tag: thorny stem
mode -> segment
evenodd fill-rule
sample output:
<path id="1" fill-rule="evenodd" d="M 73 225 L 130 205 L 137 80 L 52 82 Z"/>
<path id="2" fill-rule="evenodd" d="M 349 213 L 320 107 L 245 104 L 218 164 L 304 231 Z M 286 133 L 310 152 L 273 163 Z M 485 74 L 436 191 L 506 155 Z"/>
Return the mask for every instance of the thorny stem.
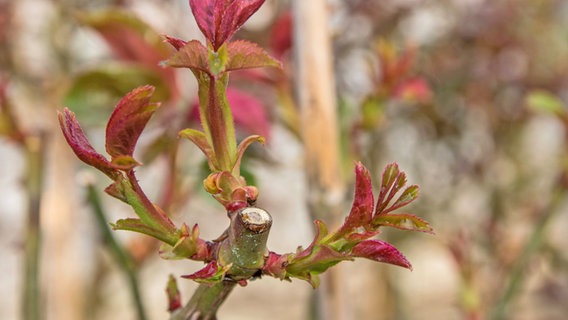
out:
<path id="1" fill-rule="evenodd" d="M 147 318 L 142 301 L 140 290 L 138 284 L 136 272 L 133 261 L 129 254 L 121 247 L 114 237 L 110 229 L 97 191 L 93 184 L 89 184 L 87 187 L 87 199 L 92 208 L 99 226 L 99 229 L 102 233 L 105 242 L 109 248 L 118 264 L 127 278 L 133 301 L 135 305 L 139 320 L 145 320 Z"/>
<path id="2" fill-rule="evenodd" d="M 490 319 L 499 320 L 503 320 L 507 318 L 507 308 L 522 285 L 524 281 L 524 273 L 531 257 L 541 245 L 546 228 L 554 215 L 558 212 L 558 208 L 565 194 L 565 190 L 560 185 L 554 192 L 551 200 L 533 229 L 533 232 L 527 242 L 520 256 L 514 266 L 503 294 L 498 301 Z"/>

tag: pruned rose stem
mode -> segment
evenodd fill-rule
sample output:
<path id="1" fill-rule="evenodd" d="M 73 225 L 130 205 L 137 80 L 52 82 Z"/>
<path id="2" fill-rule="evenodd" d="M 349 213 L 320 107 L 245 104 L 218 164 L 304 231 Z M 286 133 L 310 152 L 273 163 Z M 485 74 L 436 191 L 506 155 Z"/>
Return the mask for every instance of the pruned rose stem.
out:
<path id="1" fill-rule="evenodd" d="M 218 256 L 218 263 L 225 266 L 231 265 L 231 268 L 223 281 L 212 285 L 208 284 L 201 284 L 195 292 L 189 302 L 181 309 L 172 314 L 170 320 L 203 320 L 216 319 L 216 312 L 238 282 L 247 280 L 254 277 L 264 265 L 264 259 L 268 252 L 266 245 L 272 223 L 272 219 L 269 213 L 262 209 L 254 207 L 247 207 L 235 212 L 230 212 L 229 216 L 231 220 L 229 228 L 226 232 L 227 236 L 220 242 Z"/>

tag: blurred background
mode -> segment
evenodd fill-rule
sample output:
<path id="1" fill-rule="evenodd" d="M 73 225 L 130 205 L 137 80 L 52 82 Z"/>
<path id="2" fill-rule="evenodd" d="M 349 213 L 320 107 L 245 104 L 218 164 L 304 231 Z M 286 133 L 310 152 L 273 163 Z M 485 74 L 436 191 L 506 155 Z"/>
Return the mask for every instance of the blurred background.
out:
<path id="1" fill-rule="evenodd" d="M 414 271 L 367 261 L 346 262 L 337 267 L 342 280 L 341 292 L 333 292 L 347 319 L 564 319 L 568 312 L 568 130 L 568 1 L 559 0 L 349 0 L 328 0 L 327 23 L 332 46 L 321 51 L 332 56 L 336 103 L 339 170 L 334 180 L 343 185 L 342 212 L 348 213 L 353 189 L 353 161 L 363 161 L 377 183 L 384 165 L 396 161 L 407 174 L 410 183 L 421 185 L 420 198 L 407 210 L 431 222 L 436 235 L 386 230 L 378 236 L 396 245 L 413 265 Z M 104 150 L 104 125 L 119 98 L 139 85 L 151 84 L 157 87 L 155 98 L 164 104 L 142 136 L 137 152 L 144 165 L 138 170 L 141 186 L 178 223 L 199 224 L 204 239 L 215 239 L 229 223 L 221 207 L 202 190 L 201 183 L 206 174 L 206 162 L 197 148 L 175 138 L 179 129 L 195 125 L 196 84 L 188 70 L 163 69 L 158 64 L 173 52 L 160 38 L 164 33 L 182 39 L 202 39 L 186 0 L 0 0 L 0 319 L 167 319 L 166 285 L 170 273 L 179 278 L 202 267 L 197 262 L 164 260 L 158 256 L 158 244 L 144 236 L 125 232 L 108 232 L 108 223 L 133 215 L 130 208 L 101 192 L 111 181 L 75 158 L 58 129 L 56 112 L 65 106 L 73 110 L 97 150 Z M 248 183 L 257 185 L 261 193 L 258 205 L 272 213 L 274 221 L 268 248 L 281 254 L 309 244 L 313 236 L 311 187 L 305 159 L 309 151 L 301 127 L 307 122 L 298 106 L 298 55 L 294 54 L 303 30 L 289 1 L 269 0 L 235 37 L 255 41 L 284 63 L 284 70 L 254 70 L 232 74 L 229 96 L 239 134 L 261 133 L 268 138 L 267 146 L 255 146 L 243 162 Z M 264 278 L 235 289 L 219 313 L 219 319 L 307 319 L 314 294 L 308 283 Z M 188 280 L 177 279 L 185 302 L 196 285 Z M 322 12 L 310 12 L 307 16 L 316 18 Z"/>

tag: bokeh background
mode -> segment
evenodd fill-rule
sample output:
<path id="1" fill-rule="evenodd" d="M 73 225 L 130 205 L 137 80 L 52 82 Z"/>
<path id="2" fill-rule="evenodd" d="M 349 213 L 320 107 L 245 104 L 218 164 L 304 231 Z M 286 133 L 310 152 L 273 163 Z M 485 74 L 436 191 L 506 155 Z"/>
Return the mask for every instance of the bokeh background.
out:
<path id="1" fill-rule="evenodd" d="M 354 159 L 364 162 L 377 182 L 385 164 L 395 161 L 421 189 L 421 196 L 408 210 L 430 221 L 436 235 L 386 230 L 379 237 L 396 245 L 413 264 L 413 271 L 366 261 L 345 262 L 339 266 L 344 284 L 337 296 L 351 319 L 564 319 L 568 311 L 568 145 L 568 1 L 559 0 L 329 0 L 327 27 L 331 36 L 343 170 L 336 175 L 345 185 L 345 213 L 349 211 Z M 41 319 L 138 319 L 129 283 L 93 213 L 93 198 L 88 198 L 88 189 L 99 193 L 103 212 L 109 222 L 132 215 L 128 207 L 101 193 L 108 182 L 104 176 L 80 163 L 66 145 L 57 125 L 56 111 L 66 106 L 74 111 L 98 150 L 104 149 L 104 123 L 121 95 L 146 82 L 157 86 L 157 98 L 165 103 L 143 135 L 138 152 L 146 165 L 138 170 L 143 188 L 179 222 L 199 223 L 204 238 L 215 239 L 228 224 L 222 209 L 201 190 L 204 159 L 195 147 L 172 138 L 179 127 L 196 125 L 194 111 L 196 85 L 188 70 L 167 70 L 156 65 L 172 52 L 160 39 L 162 33 L 185 39 L 201 38 L 186 1 L 132 0 L 0 0 L 0 319 L 24 319 L 22 310 L 31 304 L 24 288 L 37 276 L 39 302 Z M 239 133 L 260 132 L 270 139 L 265 147 L 255 147 L 244 163 L 248 176 L 261 190 L 260 205 L 272 213 L 274 220 L 269 246 L 275 252 L 291 252 L 310 243 L 313 233 L 310 212 L 299 111 L 295 102 L 294 18 L 288 1 L 269 0 L 236 36 L 258 43 L 284 62 L 284 70 L 235 73 L 231 81 Z M 235 290 L 219 313 L 220 319 L 307 319 L 313 294 L 310 284 L 265 278 Z M 167 319 L 166 282 L 170 273 L 177 277 L 197 271 L 200 263 L 163 260 L 157 254 L 158 246 L 143 236 L 120 231 L 112 234 L 128 254 L 148 319 Z M 196 286 L 188 280 L 178 280 L 184 301 Z"/>

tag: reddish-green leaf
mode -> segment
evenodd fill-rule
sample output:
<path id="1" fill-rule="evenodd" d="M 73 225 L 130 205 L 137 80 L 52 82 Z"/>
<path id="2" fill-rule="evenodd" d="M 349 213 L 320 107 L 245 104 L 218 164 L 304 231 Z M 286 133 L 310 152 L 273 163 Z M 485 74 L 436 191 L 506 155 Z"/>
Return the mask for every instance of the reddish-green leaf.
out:
<path id="1" fill-rule="evenodd" d="M 58 112 L 58 119 L 64 136 L 67 142 L 73 151 L 81 161 L 100 170 L 113 179 L 115 179 L 119 174 L 117 170 L 113 166 L 105 157 L 97 152 L 88 141 L 73 112 L 66 108 L 62 112 Z"/>
<path id="2" fill-rule="evenodd" d="M 182 40 L 177 38 L 166 35 L 164 35 L 165 41 L 166 42 L 168 43 L 176 49 L 176 51 L 178 51 L 184 46 L 187 44 L 187 41 Z"/>
<path id="3" fill-rule="evenodd" d="M 197 23 L 200 29 L 216 51 L 245 23 L 247 19 L 258 10 L 265 0 L 189 0 L 190 6 Z"/>
<path id="4" fill-rule="evenodd" d="M 395 202 L 387 209 L 382 211 L 381 214 L 385 214 L 386 213 L 397 209 L 407 205 L 417 199 L 419 191 L 419 187 L 416 185 L 412 185 L 408 187 L 407 187 Z"/>
<path id="5" fill-rule="evenodd" d="M 339 233 L 342 234 L 362 226 L 367 226 L 371 220 L 373 212 L 374 200 L 372 189 L 372 184 L 370 175 L 367 169 L 358 161 L 355 168 L 356 179 L 355 186 L 355 194 L 351 210 L 344 223 Z"/>
<path id="6" fill-rule="evenodd" d="M 391 163 L 386 166 L 383 172 L 377 205 L 377 207 L 379 203 L 383 203 L 383 201 L 387 195 L 388 192 L 392 187 L 396 179 L 400 172 L 397 163 Z"/>
<path id="7" fill-rule="evenodd" d="M 199 283 L 206 283 L 211 284 L 219 282 L 223 280 L 224 276 L 231 266 L 222 266 L 218 265 L 214 259 L 213 261 L 209 262 L 205 267 L 194 273 L 189 275 L 184 275 L 181 277 L 193 280 Z"/>
<path id="8" fill-rule="evenodd" d="M 404 172 L 400 171 L 397 164 L 393 163 L 388 165 L 385 169 L 383 175 L 382 183 L 380 191 L 379 196 L 375 210 L 376 215 L 382 213 L 399 190 L 403 188 L 406 183 L 406 175 Z"/>
<path id="9" fill-rule="evenodd" d="M 327 227 L 324 222 L 323 222 L 319 220 L 315 220 L 314 223 L 316 226 L 316 233 L 314 239 L 307 249 L 302 250 L 301 247 L 298 248 L 297 253 L 294 257 L 295 260 L 301 259 L 310 255 L 313 249 L 328 233 L 328 231 Z"/>
<path id="10" fill-rule="evenodd" d="M 230 42 L 227 48 L 229 55 L 228 63 L 225 68 L 226 71 L 262 67 L 281 67 L 281 63 L 272 57 L 263 49 L 254 43 L 242 40 L 237 40 L 239 41 Z"/>
<path id="11" fill-rule="evenodd" d="M 428 222 L 412 214 L 382 214 L 376 216 L 373 221 L 373 226 L 383 226 L 392 227 L 405 230 L 418 231 L 429 233 L 433 233 L 433 229 L 431 227 Z"/>
<path id="12" fill-rule="evenodd" d="M 262 143 L 266 142 L 264 138 L 258 135 L 251 135 L 246 138 L 238 145 L 237 150 L 237 157 L 236 162 L 233 168 L 233 174 L 238 175 L 240 175 L 240 172 L 239 172 L 241 160 L 243 156 L 245 151 L 248 147 L 249 146 L 256 141 L 257 142 Z"/>
<path id="13" fill-rule="evenodd" d="M 177 134 L 181 137 L 187 138 L 192 141 L 204 154 L 208 160 L 209 165 L 211 170 L 215 171 L 219 170 L 216 158 L 212 148 L 207 139 L 204 133 L 200 131 L 192 129 L 185 129 L 181 131 Z"/>
<path id="14" fill-rule="evenodd" d="M 200 71 L 209 74 L 211 73 L 209 67 L 208 52 L 206 47 L 197 40 L 193 40 L 186 43 L 183 47 L 179 48 L 177 53 L 174 54 L 171 58 L 166 61 L 166 65 L 176 68 L 189 68 L 195 71 Z"/>
<path id="15" fill-rule="evenodd" d="M 142 131 L 153 114 L 160 104 L 150 103 L 150 99 L 154 90 L 153 86 L 143 86 L 132 91 L 123 98 L 117 105 L 109 120 L 106 130 L 106 151 L 114 158 L 125 156 L 132 156 L 138 139 Z"/>
<path id="16" fill-rule="evenodd" d="M 285 254 L 281 255 L 270 251 L 267 258 L 266 256 L 264 265 L 262 269 L 263 273 L 283 280 L 290 280 L 286 275 L 286 268 L 289 262 L 288 261 L 291 254 Z"/>
<path id="17" fill-rule="evenodd" d="M 351 252 L 351 256 L 356 257 L 361 257 L 380 262 L 396 265 L 407 268 L 412 270 L 412 266 L 402 253 L 389 243 L 383 241 L 377 240 L 366 240 L 354 246 Z"/>

